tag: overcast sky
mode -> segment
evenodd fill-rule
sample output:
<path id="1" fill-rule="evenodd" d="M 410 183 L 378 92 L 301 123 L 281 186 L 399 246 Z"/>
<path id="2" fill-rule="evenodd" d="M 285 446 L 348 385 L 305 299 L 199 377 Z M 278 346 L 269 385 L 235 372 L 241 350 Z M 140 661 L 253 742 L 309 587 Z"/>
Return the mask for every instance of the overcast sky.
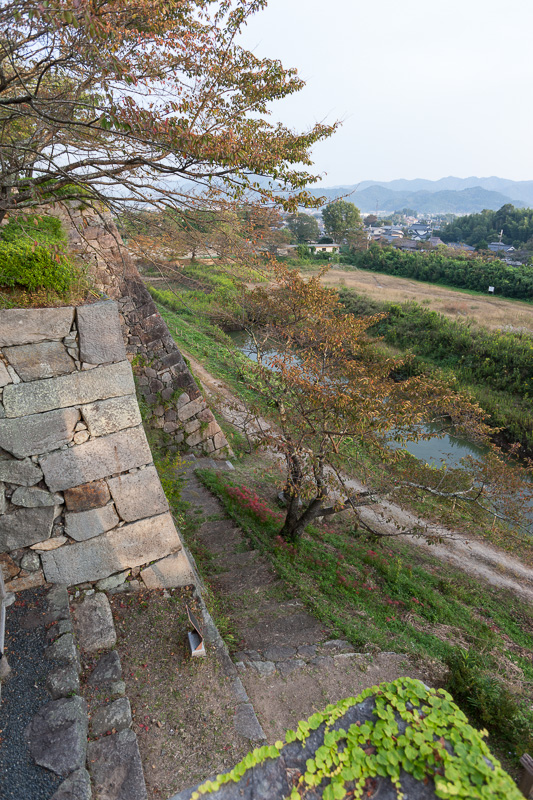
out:
<path id="1" fill-rule="evenodd" d="M 267 10 L 258 13 L 248 24 L 242 42 L 257 55 L 281 59 L 285 67 L 296 67 L 307 85 L 299 95 L 291 95 L 274 107 L 275 117 L 301 130 L 317 121 L 344 120 L 343 126 L 331 139 L 316 146 L 314 153 L 317 172 L 325 173 L 323 185 L 351 184 L 363 180 L 388 180 L 397 178 L 484 177 L 492 175 L 517 180 L 533 180 L 533 3 L 529 0 L 449 0 L 445 2 L 433 0 L 269 0 Z"/>

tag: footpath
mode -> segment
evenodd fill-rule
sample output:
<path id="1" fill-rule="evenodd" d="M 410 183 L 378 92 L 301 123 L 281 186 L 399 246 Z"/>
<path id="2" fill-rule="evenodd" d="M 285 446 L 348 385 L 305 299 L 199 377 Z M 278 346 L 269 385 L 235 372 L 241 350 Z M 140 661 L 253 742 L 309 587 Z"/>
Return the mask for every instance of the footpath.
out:
<path id="1" fill-rule="evenodd" d="M 198 468 L 231 469 L 231 464 L 204 458 L 188 460 L 181 496 L 197 514 L 198 520 L 191 544 L 203 554 L 207 569 L 207 578 L 217 597 L 221 598 L 236 644 L 232 651 L 232 657 L 268 743 L 272 744 L 302 719 L 345 697 L 356 695 L 366 687 L 403 676 L 418 678 L 428 684 L 434 684 L 433 675 L 422 665 L 415 665 L 403 653 L 357 653 L 348 642 L 334 638 L 332 632 L 309 613 L 287 585 L 274 574 L 265 556 L 251 547 L 243 532 L 226 516 L 221 504 L 200 481 L 195 473 Z"/>

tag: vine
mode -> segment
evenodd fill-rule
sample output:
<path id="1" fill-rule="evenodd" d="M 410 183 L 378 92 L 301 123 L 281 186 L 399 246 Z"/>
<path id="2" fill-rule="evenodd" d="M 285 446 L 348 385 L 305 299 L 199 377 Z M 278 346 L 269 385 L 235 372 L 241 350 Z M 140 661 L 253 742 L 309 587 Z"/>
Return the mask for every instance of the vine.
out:
<path id="1" fill-rule="evenodd" d="M 377 777 L 389 778 L 396 789 L 399 800 L 403 798 L 400 779 L 402 769 L 419 781 L 434 780 L 436 797 L 502 800 L 518 800 L 523 797 L 510 777 L 492 755 L 484 739 L 488 732 L 475 730 L 445 690 L 427 689 L 420 681 L 404 677 L 390 683 L 385 683 L 364 690 L 358 697 L 346 699 L 299 723 L 295 731 L 288 730 L 285 741 L 253 750 L 231 771 L 201 785 L 192 795 L 191 800 L 196 800 L 219 789 L 224 783 L 239 782 L 247 770 L 279 756 L 284 746 L 298 740 L 304 746 L 310 733 L 325 723 L 323 743 L 306 762 L 306 770 L 288 796 L 292 800 L 305 797 L 307 790 L 327 782 L 322 793 L 324 800 L 342 800 L 349 790 L 354 798 L 362 798 L 368 780 Z M 371 697 L 375 700 L 375 721 L 356 722 L 347 729 L 332 730 L 332 726 L 351 708 Z"/>

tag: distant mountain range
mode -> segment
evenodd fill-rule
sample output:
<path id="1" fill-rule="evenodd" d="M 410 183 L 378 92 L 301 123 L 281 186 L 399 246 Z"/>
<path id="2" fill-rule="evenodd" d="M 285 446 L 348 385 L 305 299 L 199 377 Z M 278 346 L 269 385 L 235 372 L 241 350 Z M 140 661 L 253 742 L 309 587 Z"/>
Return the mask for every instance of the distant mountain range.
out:
<path id="1" fill-rule="evenodd" d="M 410 208 L 420 213 L 452 213 L 459 214 L 476 213 L 485 209 L 496 210 L 506 203 L 510 203 L 517 207 L 533 207 L 533 181 L 512 181 L 496 177 L 482 178 L 462 178 L 448 177 L 433 181 L 422 179 L 401 179 L 385 182 L 364 181 L 358 184 L 311 190 L 313 194 L 327 197 L 330 201 L 345 195 L 351 195 L 347 199 L 352 202 L 365 213 L 378 211 L 387 213 L 406 208 Z"/>

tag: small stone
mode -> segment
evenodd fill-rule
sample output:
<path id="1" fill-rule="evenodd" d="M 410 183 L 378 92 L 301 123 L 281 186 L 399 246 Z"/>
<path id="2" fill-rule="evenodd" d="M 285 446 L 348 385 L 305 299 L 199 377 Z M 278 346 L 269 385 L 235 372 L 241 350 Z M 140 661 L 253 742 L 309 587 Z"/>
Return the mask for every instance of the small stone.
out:
<path id="1" fill-rule="evenodd" d="M 61 783 L 59 787 L 49 800 L 91 800 L 92 794 L 89 774 L 86 769 L 80 768 L 72 773 L 66 780 Z"/>
<path id="2" fill-rule="evenodd" d="M 299 657 L 306 658 L 312 658 L 316 656 L 317 652 L 317 645 L 306 645 L 298 648 L 297 651 Z"/>
<path id="3" fill-rule="evenodd" d="M 119 655 L 116 650 L 112 650 L 100 657 L 96 665 L 88 678 L 88 684 L 94 686 L 103 686 L 120 680 L 122 676 L 122 669 Z"/>
<path id="4" fill-rule="evenodd" d="M 332 666 L 334 662 L 332 658 L 327 656 L 319 656 L 311 660 L 311 665 L 321 668 L 328 668 Z"/>
<path id="5" fill-rule="evenodd" d="M 123 584 L 130 573 L 130 570 L 126 570 L 126 571 L 112 575 L 106 578 L 99 580 L 96 584 L 96 588 L 101 591 L 106 591 L 117 587 Z"/>
<path id="6" fill-rule="evenodd" d="M 281 675 L 284 677 L 290 674 L 296 670 L 307 665 L 305 663 L 303 660 L 296 658 L 291 658 L 291 659 L 277 663 L 277 668 Z"/>
<path id="7" fill-rule="evenodd" d="M 80 683 L 77 671 L 71 664 L 67 666 L 60 667 L 50 673 L 47 678 L 46 683 L 46 687 L 54 700 L 64 697 L 79 693 Z"/>
<path id="8" fill-rule="evenodd" d="M 45 659 L 52 660 L 65 661 L 69 664 L 73 665 L 79 673 L 81 668 L 77 649 L 73 634 L 67 633 L 58 638 L 56 641 L 45 649 L 44 653 Z"/>
<path id="9" fill-rule="evenodd" d="M 268 647 L 264 650 L 264 656 L 266 660 L 277 661 L 283 661 L 290 658 L 296 654 L 296 649 L 290 646 L 276 645 Z"/>
<path id="10" fill-rule="evenodd" d="M 253 706 L 249 703 L 243 703 L 237 706 L 235 713 L 235 727 L 238 734 L 252 742 L 263 742 L 265 739 L 265 734 L 256 716 Z"/>
<path id="11" fill-rule="evenodd" d="M 23 576 L 22 573 L 5 584 L 6 591 L 11 592 L 18 592 L 37 587 L 45 583 L 44 574 L 40 570 Z"/>
<path id="12" fill-rule="evenodd" d="M 62 536 L 57 536 L 50 539 L 31 545 L 31 550 L 44 551 L 48 551 L 53 550 L 61 546 L 66 543 L 68 537 Z"/>
<path id="13" fill-rule="evenodd" d="M 41 564 L 40 559 L 37 553 L 30 551 L 25 553 L 21 560 L 20 564 L 21 568 L 29 572 L 35 572 L 40 569 Z"/>
<path id="14" fill-rule="evenodd" d="M 104 706 L 99 707 L 92 715 L 90 723 L 91 732 L 95 737 L 99 737 L 109 732 L 119 732 L 130 727 L 132 720 L 130 703 L 127 697 L 122 697 Z"/>
<path id="15" fill-rule="evenodd" d="M 124 681 L 120 680 L 118 681 L 114 681 L 106 685 L 106 693 L 111 697 L 125 696 L 126 690 L 126 685 Z"/>
<path id="16" fill-rule="evenodd" d="M 90 433 L 86 430 L 82 430 L 74 434 L 73 438 L 73 442 L 76 444 L 82 444 L 87 441 L 90 437 Z"/>
<path id="17" fill-rule="evenodd" d="M 349 642 L 345 640 L 338 639 L 336 640 L 330 640 L 322 643 L 321 647 L 330 651 L 335 651 L 342 652 L 353 651 L 353 647 Z"/>
<path id="18" fill-rule="evenodd" d="M 11 379 L 12 383 L 16 385 L 21 383 L 21 379 L 15 370 L 12 366 L 8 365 L 7 370 Z"/>
<path id="19" fill-rule="evenodd" d="M 28 727 L 27 736 L 30 753 L 36 763 L 60 775 L 67 776 L 75 770 L 83 768 L 85 764 L 87 745 L 87 731 L 88 727 L 87 704 L 80 696 L 51 701 L 39 710 Z"/>
<path id="20" fill-rule="evenodd" d="M 12 493 L 11 502 L 15 505 L 27 508 L 41 508 L 51 506 L 63 504 L 63 497 L 57 494 L 53 494 L 45 490 L 33 487 L 19 487 Z"/>
<path id="21" fill-rule="evenodd" d="M 270 676 L 274 674 L 276 670 L 275 664 L 271 661 L 250 661 L 251 665 L 258 673 L 262 677 L 266 677 Z"/>
<path id="22" fill-rule="evenodd" d="M 20 568 L 7 553 L 0 553 L 0 567 L 2 570 L 4 580 L 6 581 L 10 580 L 16 576 L 20 572 Z"/>
<path id="23" fill-rule="evenodd" d="M 77 423 L 75 427 L 75 432 L 78 432 L 83 430 L 87 430 L 87 427 L 85 423 L 81 421 Z"/>
<path id="24" fill-rule="evenodd" d="M 87 750 L 87 760 L 94 787 L 95 797 L 109 800 L 146 800 L 147 796 L 142 765 L 135 733 L 130 728 L 113 735 L 107 736 L 89 743 Z"/>
<path id="25" fill-rule="evenodd" d="M 50 628 L 47 631 L 47 641 L 51 643 L 55 641 L 62 635 L 66 633 L 73 633 L 73 628 L 71 619 L 60 619 L 52 624 Z"/>
<path id="26" fill-rule="evenodd" d="M 80 646 L 87 652 L 95 652 L 101 649 L 109 649 L 115 646 L 116 640 L 116 632 L 114 627 L 112 614 L 108 599 L 104 594 L 99 592 L 93 596 L 87 597 L 75 608 L 75 620 Z"/>
<path id="27" fill-rule="evenodd" d="M 26 486 L 32 486 L 39 482 L 43 476 L 42 470 L 32 462 L 28 457 L 22 460 L 0 460 L 0 481 Z"/>

